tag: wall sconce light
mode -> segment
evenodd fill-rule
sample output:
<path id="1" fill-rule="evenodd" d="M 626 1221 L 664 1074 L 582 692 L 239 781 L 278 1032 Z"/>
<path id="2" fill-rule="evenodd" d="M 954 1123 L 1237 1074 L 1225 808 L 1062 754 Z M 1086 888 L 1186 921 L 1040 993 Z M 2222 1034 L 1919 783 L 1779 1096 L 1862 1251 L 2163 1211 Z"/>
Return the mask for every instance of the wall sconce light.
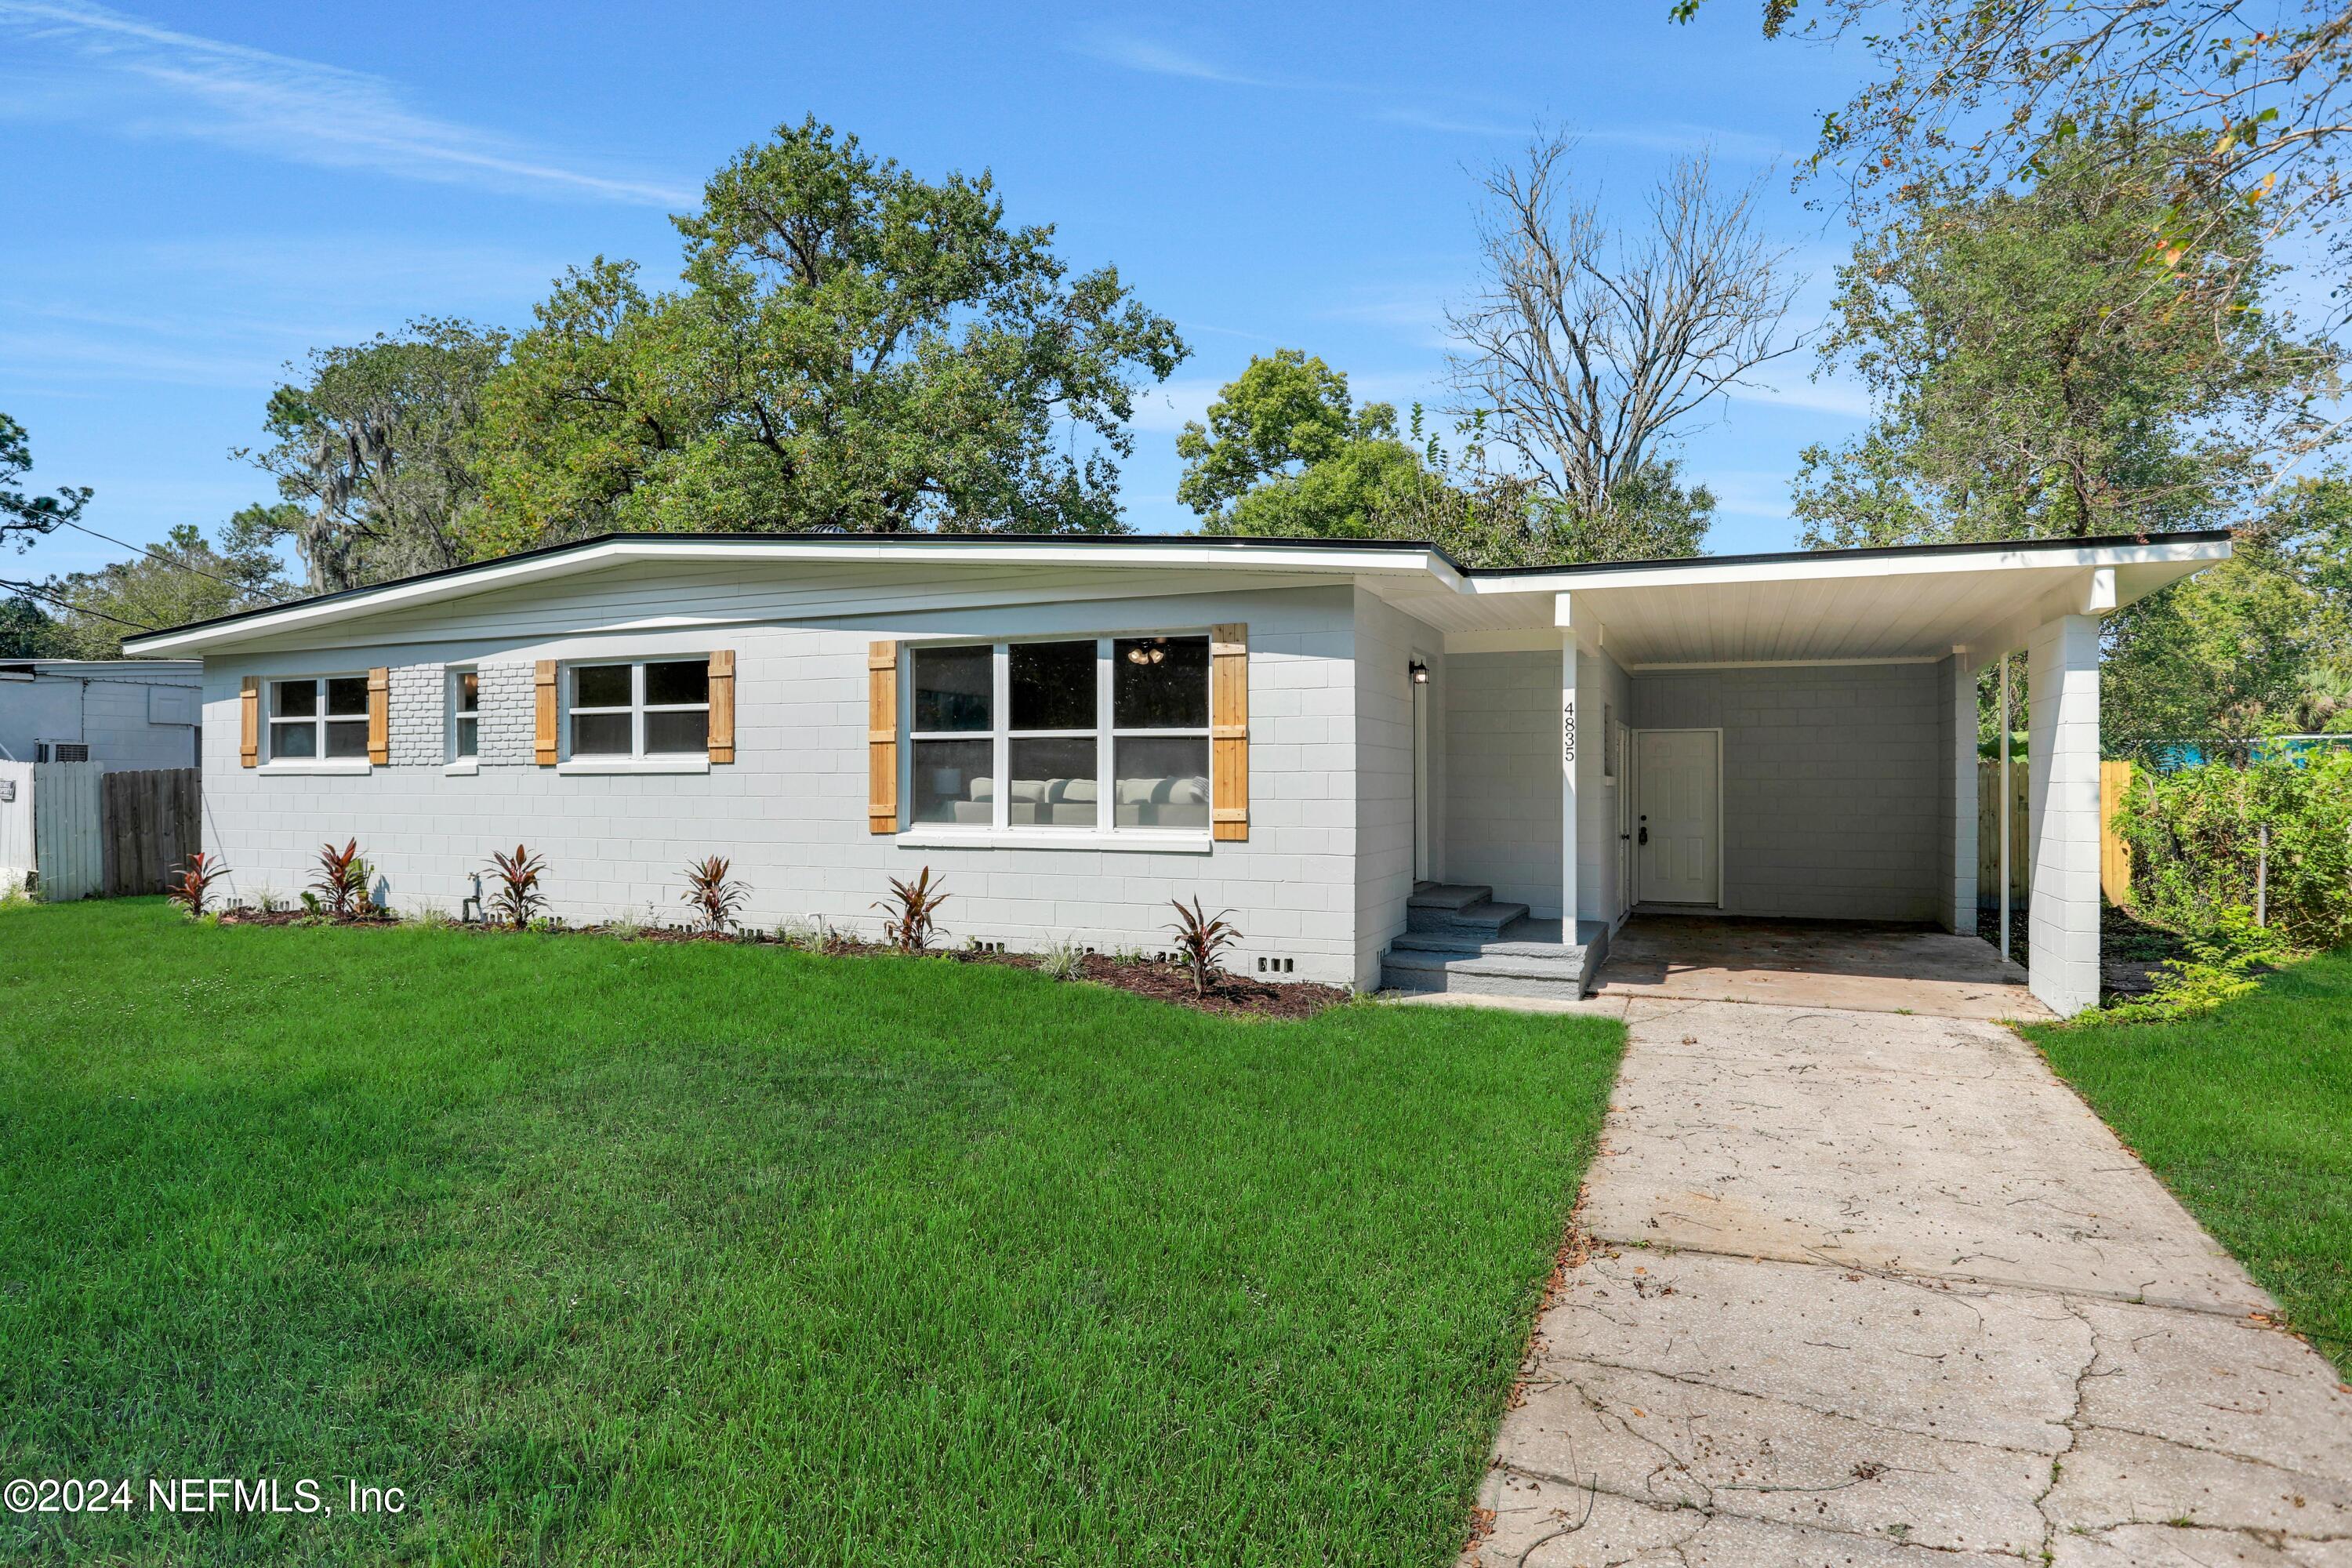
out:
<path id="1" fill-rule="evenodd" d="M 1427 665 L 1423 661 L 1416 659 L 1409 662 L 1409 676 L 1412 682 L 1416 685 L 1427 685 L 1429 680 L 1429 670 Z"/>

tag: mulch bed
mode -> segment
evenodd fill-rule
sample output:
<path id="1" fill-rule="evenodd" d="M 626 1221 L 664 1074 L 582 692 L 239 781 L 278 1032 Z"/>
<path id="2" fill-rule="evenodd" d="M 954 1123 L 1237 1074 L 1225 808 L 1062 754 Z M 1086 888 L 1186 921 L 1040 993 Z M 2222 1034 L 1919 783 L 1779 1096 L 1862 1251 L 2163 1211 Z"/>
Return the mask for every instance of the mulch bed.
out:
<path id="1" fill-rule="evenodd" d="M 1307 1018 L 1350 999 L 1346 989 L 1307 982 L 1271 983 L 1231 973 L 1218 972 L 1205 994 L 1196 996 L 1190 972 L 1175 964 L 1148 960 L 1123 961 L 1090 953 L 1080 960 L 1078 978 L 1153 999 L 1217 1015 L 1292 1020 Z M 754 931 L 723 934 L 678 927 L 566 926 L 542 931 L 550 935 L 604 935 L 621 940 L 662 942 L 718 942 L 734 945 L 788 945 L 770 932 Z M 389 928 L 405 923 L 391 916 L 331 922 L 300 909 L 267 911 L 240 908 L 219 912 L 221 925 L 279 926 L 328 923 Z M 962 963 L 988 963 L 1034 970 L 1038 965 L 1034 954 L 970 949 L 940 949 L 930 956 Z M 835 935 L 821 949 L 828 956 L 871 955 L 892 951 L 881 944 Z M 512 934 L 507 927 L 452 922 L 446 929 L 497 935 Z"/>
<path id="2" fill-rule="evenodd" d="M 2185 942 L 2178 933 L 2138 921 L 2126 907 L 2103 906 L 2101 924 L 2102 999 L 2133 999 L 2149 994 L 2165 961 L 2189 956 Z M 2012 908 L 2011 958 L 2020 964 L 2030 963 L 2027 910 L 2022 901 Z M 1998 912 L 1996 909 L 1980 910 L 1979 935 L 1989 943 L 1998 944 Z"/>

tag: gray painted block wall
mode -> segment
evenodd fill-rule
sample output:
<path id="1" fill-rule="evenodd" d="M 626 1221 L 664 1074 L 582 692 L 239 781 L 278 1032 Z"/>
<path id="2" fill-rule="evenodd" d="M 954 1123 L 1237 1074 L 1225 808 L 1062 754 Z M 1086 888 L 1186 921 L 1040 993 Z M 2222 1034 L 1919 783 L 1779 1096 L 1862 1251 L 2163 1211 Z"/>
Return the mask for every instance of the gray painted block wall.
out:
<path id="1" fill-rule="evenodd" d="M 1636 672 L 1632 679 L 1633 722 L 1640 728 L 1722 727 L 1725 909 L 1733 914 L 1921 921 L 1939 920 L 1939 865 L 1950 828 L 1941 760 L 1948 755 L 1939 666 L 1924 663 Z"/>
<path id="2" fill-rule="evenodd" d="M 1450 882 L 1493 886 L 1497 900 L 1528 904 L 1532 915 L 1549 920 L 1561 916 L 1562 804 L 1561 795 L 1561 654 L 1549 649 L 1448 656 L 1445 741 L 1448 798 L 1444 876 Z M 1605 651 L 1585 650 L 1579 658 L 1579 917 L 1612 921 L 1618 911 L 1615 790 L 1622 786 L 1606 773 L 1609 724 L 1633 722 L 1629 677 Z"/>
<path id="3" fill-rule="evenodd" d="M 1445 668 L 1445 767 L 1448 804 L 1444 878 L 1451 883 L 1492 886 L 1496 900 L 1527 904 L 1538 918 L 1557 918 L 1560 915 L 1562 830 L 1559 747 L 1560 657 L 1557 651 L 1449 654 Z"/>
<path id="4" fill-rule="evenodd" d="M 947 940 L 994 939 L 1029 949 L 1065 935 L 1098 946 L 1165 947 L 1170 898 L 1198 896 L 1211 911 L 1230 907 L 1245 935 L 1232 965 L 1249 972 L 1259 955 L 1293 957 L 1296 977 L 1344 984 L 1365 979 L 1356 878 L 1360 758 L 1354 590 L 1339 587 L 890 613 L 814 626 L 745 625 L 526 639 L 446 638 L 208 658 L 205 677 L 205 847 L 226 859 L 238 897 L 265 886 L 289 899 L 306 884 L 319 844 L 357 837 L 397 908 L 457 910 L 492 848 L 523 843 L 547 856 L 555 913 L 575 921 L 681 914 L 682 868 L 690 856 L 727 853 L 752 891 L 747 919 L 761 924 L 809 914 L 873 934 L 886 879 L 929 866 L 947 879 Z M 1246 622 L 1251 644 L 1253 799 L 1250 839 L 1194 852 L 921 846 L 866 832 L 866 651 L 873 637 L 1086 635 L 1183 628 Z M 738 761 L 698 774 L 580 775 L 530 764 L 531 660 L 690 656 L 723 647 L 737 650 Z M 396 763 L 354 774 L 277 774 L 238 766 L 238 679 L 345 671 L 390 665 L 399 718 Z M 439 749 L 443 667 L 468 661 L 484 669 L 484 755 L 478 774 L 446 773 Z M 601 605 L 541 604 L 541 615 L 595 626 Z M 1394 751 L 1393 712 L 1380 717 L 1373 750 Z M 1393 859 L 1394 809 L 1382 804 L 1383 865 Z"/>

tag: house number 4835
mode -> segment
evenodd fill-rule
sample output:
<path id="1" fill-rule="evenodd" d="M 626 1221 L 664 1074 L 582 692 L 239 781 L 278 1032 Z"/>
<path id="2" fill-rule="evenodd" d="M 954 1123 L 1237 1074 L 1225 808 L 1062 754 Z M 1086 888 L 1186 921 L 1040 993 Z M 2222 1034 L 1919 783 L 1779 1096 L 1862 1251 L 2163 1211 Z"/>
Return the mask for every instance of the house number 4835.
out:
<path id="1" fill-rule="evenodd" d="M 1570 699 L 1563 703 L 1563 759 L 1565 763 L 1571 764 L 1577 760 L 1577 722 L 1574 700 Z"/>

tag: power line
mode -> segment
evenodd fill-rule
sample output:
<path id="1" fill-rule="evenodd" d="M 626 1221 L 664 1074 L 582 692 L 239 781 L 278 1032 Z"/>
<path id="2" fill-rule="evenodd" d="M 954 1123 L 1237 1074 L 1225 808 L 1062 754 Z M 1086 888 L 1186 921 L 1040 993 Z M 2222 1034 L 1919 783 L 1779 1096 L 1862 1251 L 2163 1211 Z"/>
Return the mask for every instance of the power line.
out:
<path id="1" fill-rule="evenodd" d="M 172 558 L 152 548 L 121 541 L 74 521 L 65 521 L 64 525 L 121 548 L 140 551 L 163 563 L 197 575 L 242 594 L 252 593 L 249 588 Z M 271 605 L 279 604 L 285 601 L 268 595 L 255 595 Z"/>
<path id="2" fill-rule="evenodd" d="M 0 579 L 0 587 L 16 595 L 36 597 L 77 614 L 90 616 L 136 631 L 153 632 L 160 628 L 83 606 L 31 583 Z"/>

